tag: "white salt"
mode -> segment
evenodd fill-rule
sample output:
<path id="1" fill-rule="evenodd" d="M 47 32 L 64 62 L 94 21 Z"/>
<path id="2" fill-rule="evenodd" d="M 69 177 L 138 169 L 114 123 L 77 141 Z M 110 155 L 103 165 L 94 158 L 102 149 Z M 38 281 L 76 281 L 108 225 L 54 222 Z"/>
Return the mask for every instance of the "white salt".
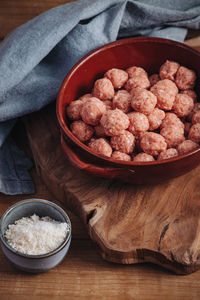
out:
<path id="1" fill-rule="evenodd" d="M 16 250 L 22 253 L 32 255 L 36 255 L 45 254 L 52 251 L 61 245 L 69 231 L 69 225 L 64 222 L 62 223 L 54 220 L 49 217 L 43 217 L 41 218 L 35 214 L 29 217 L 24 217 L 21 219 L 14 222 L 16 223 L 9 225 L 7 230 L 5 233 L 5 237 L 9 245 Z"/>

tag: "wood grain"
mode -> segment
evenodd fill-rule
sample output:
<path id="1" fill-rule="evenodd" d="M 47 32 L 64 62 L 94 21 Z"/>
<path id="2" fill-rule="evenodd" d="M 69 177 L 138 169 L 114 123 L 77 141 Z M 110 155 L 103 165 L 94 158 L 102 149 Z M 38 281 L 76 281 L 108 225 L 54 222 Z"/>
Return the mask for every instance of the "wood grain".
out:
<path id="1" fill-rule="evenodd" d="M 93 243 L 88 239 L 81 222 L 77 218 L 71 214 L 70 217 L 72 221 L 73 229 L 73 238 L 69 253 L 62 263 L 54 269 L 44 274 L 27 274 L 17 270 L 8 262 L 0 249 L 0 300 L 15 300 L 39 299 L 43 300 L 50 299 L 68 299 L 72 300 L 85 299 L 91 300 L 95 299 L 100 300 L 130 300 L 135 299 L 139 300 L 172 299 L 180 299 L 184 300 L 193 299 L 199 299 L 200 287 L 199 283 L 200 277 L 200 271 L 186 276 L 177 276 L 172 274 L 157 266 L 149 264 L 137 265 L 121 265 L 109 263 L 103 260 L 98 254 Z M 54 197 L 49 192 L 37 174 L 35 169 L 32 169 L 32 175 L 36 184 L 37 190 L 36 194 L 31 196 L 43 198 L 56 201 Z M 11 205 L 20 200 L 30 196 L 10 196 L 0 195 L 0 215 Z"/>
<path id="2" fill-rule="evenodd" d="M 200 167 L 185 175 L 158 185 L 135 185 L 125 184 L 112 180 L 107 180 L 86 175 L 70 166 L 64 155 L 60 146 L 59 131 L 56 122 L 54 105 L 28 118 L 27 125 L 29 139 L 38 171 L 48 187 L 56 197 L 62 201 L 66 207 L 79 215 L 86 227 L 90 236 L 98 246 L 102 257 L 109 261 L 125 264 L 147 262 L 152 262 L 163 266 L 175 272 L 184 274 L 193 272 L 199 268 L 200 244 L 200 230 L 199 226 L 200 210 L 199 198 L 200 194 Z"/>
<path id="3" fill-rule="evenodd" d="M 139 300 L 172 299 L 178 299 L 185 300 L 192 299 L 197 300 L 199 296 L 199 276 L 194 276 L 197 274 L 192 274 L 188 276 L 174 276 L 158 267 L 150 265 L 121 266 L 103 261 L 98 255 L 91 241 L 73 241 L 67 258 L 56 268 L 47 273 L 36 275 L 29 275 L 16 271 L 12 266 L 7 264 L 4 257 L 0 255 L 1 266 L 4 268 L 0 271 L 3 276 L 0 283 L 0 290 L 1 300 L 8 300 L 19 299 L 23 300 L 32 299 L 65 299 L 114 300 L 118 299 L 122 300 L 135 299 Z"/>
<path id="4" fill-rule="evenodd" d="M 185 41 L 185 44 L 199 51 L 200 51 L 200 36 L 196 36 L 198 37 L 194 37 Z"/>
<path id="5" fill-rule="evenodd" d="M 59 5 L 65 4 L 70 2 L 77 1 L 75 0 L 42 0 L 44 1 L 36 0 L 28 0 L 30 1 L 22 0 L 1 0 L 0 3 L 0 39 L 2 39 L 9 33 L 14 29 L 47 10 Z"/>
<path id="6" fill-rule="evenodd" d="M 101 258 L 95 250 L 93 243 L 88 239 L 88 235 L 82 223 L 74 214 L 70 213 L 70 217 L 73 225 L 73 238 L 69 254 L 63 262 L 56 268 L 47 273 L 35 275 L 26 274 L 15 269 L 5 258 L 0 248 L 0 300 L 52 299 L 81 299 L 124 300 L 135 299 L 140 300 L 172 299 L 195 300 L 199 299 L 200 291 L 200 271 L 194 273 L 186 276 L 181 276 L 173 275 L 165 270 L 155 265 L 148 264 L 138 265 L 121 265 L 109 263 L 101 259 Z M 3 39 L 10 31 L 34 17 L 40 13 L 54 6 L 68 2 L 68 0 L 46 0 L 42 1 L 36 0 L 0 0 L 0 39 Z M 56 202 L 55 197 L 51 194 L 33 168 L 31 173 L 36 186 L 36 192 L 34 195 L 14 196 L 7 196 L 0 193 L 0 216 L 10 206 L 20 200 L 31 197 L 36 197 L 48 199 Z M 26 139 L 21 139 L 20 146 L 24 149 L 29 150 Z M 189 38 L 199 35 L 199 31 L 190 31 Z"/>
<path id="7" fill-rule="evenodd" d="M 69 253 L 62 263 L 54 269 L 44 274 L 29 274 L 16 270 L 6 259 L 0 249 L 0 300 L 15 300 L 39 299 L 43 300 L 50 299 L 93 300 L 93 299 L 102 300 L 131 300 L 135 299 L 140 300 L 151 300 L 160 299 L 165 300 L 178 299 L 187 300 L 189 299 L 198 300 L 200 292 L 200 271 L 186 276 L 182 276 L 174 275 L 155 265 L 148 264 L 134 265 L 124 265 L 114 264 L 104 261 L 97 252 L 93 243 L 88 238 L 82 224 L 76 216 L 70 214 L 73 227 L 73 237 Z M 35 195 L 13 196 L 8 196 L 0 194 L 0 215 L 11 205 L 20 200 L 25 198 L 34 197 L 44 198 L 49 200 L 56 201 L 53 196 L 42 182 L 35 169 L 31 173 L 36 185 L 37 190 Z M 27 146 L 25 139 L 22 146 Z"/>

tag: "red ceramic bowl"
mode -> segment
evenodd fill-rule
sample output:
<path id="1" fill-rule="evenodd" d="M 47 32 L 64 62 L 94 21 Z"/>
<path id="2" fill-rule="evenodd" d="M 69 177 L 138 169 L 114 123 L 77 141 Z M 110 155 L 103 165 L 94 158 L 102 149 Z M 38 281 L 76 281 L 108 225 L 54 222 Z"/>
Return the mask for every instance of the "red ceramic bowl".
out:
<path id="1" fill-rule="evenodd" d="M 185 45 L 180 43 L 165 39 L 145 37 L 143 38 L 132 38 L 120 40 L 106 45 L 97 49 L 86 56 L 78 63 L 72 69 L 64 80 L 59 92 L 57 103 L 57 116 L 61 130 L 61 142 L 64 152 L 72 164 L 76 167 L 92 174 L 108 178 L 116 178 L 128 182 L 140 184 L 145 183 L 157 183 L 163 180 L 179 176 L 189 171 L 197 166 L 200 162 L 200 149 L 192 152 L 169 160 L 141 163 L 120 161 L 104 158 L 98 155 L 76 138 L 69 129 L 69 121 L 66 117 L 66 105 L 72 101 L 79 98 L 83 94 L 91 92 L 95 80 L 103 76 L 106 71 L 112 68 L 118 68 L 125 69 L 133 65 L 143 67 L 149 74 L 158 72 L 160 65 L 168 59 L 176 61 L 183 65 L 196 71 L 198 78 L 200 78 L 200 53 Z"/>

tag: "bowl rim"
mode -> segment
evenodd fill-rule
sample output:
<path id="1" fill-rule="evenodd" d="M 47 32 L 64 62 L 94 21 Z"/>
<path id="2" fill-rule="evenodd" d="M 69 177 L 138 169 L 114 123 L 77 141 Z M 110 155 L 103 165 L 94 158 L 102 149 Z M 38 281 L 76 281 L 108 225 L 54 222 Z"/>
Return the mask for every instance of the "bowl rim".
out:
<path id="1" fill-rule="evenodd" d="M 156 44 L 169 44 L 176 47 L 185 49 L 191 52 L 200 57 L 200 52 L 194 49 L 189 46 L 177 41 L 171 40 L 165 38 L 149 37 L 132 37 L 118 40 L 108 43 L 93 50 L 86 55 L 77 62 L 66 75 L 60 87 L 57 98 L 56 105 L 56 111 L 57 119 L 61 128 L 66 136 L 75 143 L 76 146 L 80 147 L 87 152 L 96 157 L 107 162 L 111 162 L 117 164 L 117 167 L 138 166 L 163 165 L 184 159 L 200 151 L 200 147 L 194 150 L 184 154 L 171 158 L 165 160 L 157 161 L 158 160 L 148 162 L 144 162 L 124 161 L 116 160 L 110 157 L 108 158 L 100 155 L 95 152 L 86 145 L 80 141 L 75 137 L 69 129 L 67 125 L 64 117 L 62 113 L 61 114 L 62 108 L 62 100 L 64 96 L 68 82 L 79 67 L 92 57 L 103 51 L 116 46 L 120 46 L 124 44 L 128 44 L 144 42 L 152 42 Z"/>
<path id="2" fill-rule="evenodd" d="M 0 239 L 4 246 L 8 249 L 15 254 L 26 258 L 37 259 L 49 257 L 57 253 L 63 249 L 68 243 L 70 241 L 72 228 L 70 219 L 66 212 L 59 206 L 53 202 L 44 199 L 36 198 L 29 198 L 31 199 L 27 199 L 19 201 L 11 206 L 5 211 L 0 220 Z M 17 207 L 22 206 L 27 204 L 29 203 L 41 203 L 46 205 L 47 207 L 50 206 L 57 210 L 64 218 L 66 223 L 69 225 L 69 231 L 67 231 L 67 234 L 64 240 L 58 247 L 51 251 L 46 253 L 37 255 L 29 254 L 25 254 L 16 250 L 9 245 L 6 240 L 3 233 L 3 224 L 6 219 L 7 216 L 14 211 Z"/>

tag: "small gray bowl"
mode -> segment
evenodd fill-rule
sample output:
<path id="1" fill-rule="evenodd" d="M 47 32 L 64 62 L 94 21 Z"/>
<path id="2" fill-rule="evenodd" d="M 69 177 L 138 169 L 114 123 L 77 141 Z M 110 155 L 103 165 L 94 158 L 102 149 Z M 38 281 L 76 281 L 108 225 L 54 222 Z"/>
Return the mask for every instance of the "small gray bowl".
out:
<path id="1" fill-rule="evenodd" d="M 63 259 L 67 253 L 71 242 L 71 223 L 69 218 L 63 209 L 54 203 L 46 200 L 40 199 L 29 199 L 18 202 L 6 210 L 2 217 L 0 221 L 0 237 L 2 250 L 8 260 L 18 268 L 24 271 L 34 273 L 44 272 L 53 268 L 59 264 Z M 28 217 L 36 213 L 38 216 L 43 217 L 48 216 L 53 219 L 60 222 L 66 222 L 69 226 L 69 230 L 67 233 L 66 237 L 60 246 L 54 250 L 45 254 L 39 255 L 29 255 L 21 253 L 12 248 L 7 242 L 4 236 L 9 224 L 13 224 L 17 220 L 21 219 L 23 217 Z"/>

